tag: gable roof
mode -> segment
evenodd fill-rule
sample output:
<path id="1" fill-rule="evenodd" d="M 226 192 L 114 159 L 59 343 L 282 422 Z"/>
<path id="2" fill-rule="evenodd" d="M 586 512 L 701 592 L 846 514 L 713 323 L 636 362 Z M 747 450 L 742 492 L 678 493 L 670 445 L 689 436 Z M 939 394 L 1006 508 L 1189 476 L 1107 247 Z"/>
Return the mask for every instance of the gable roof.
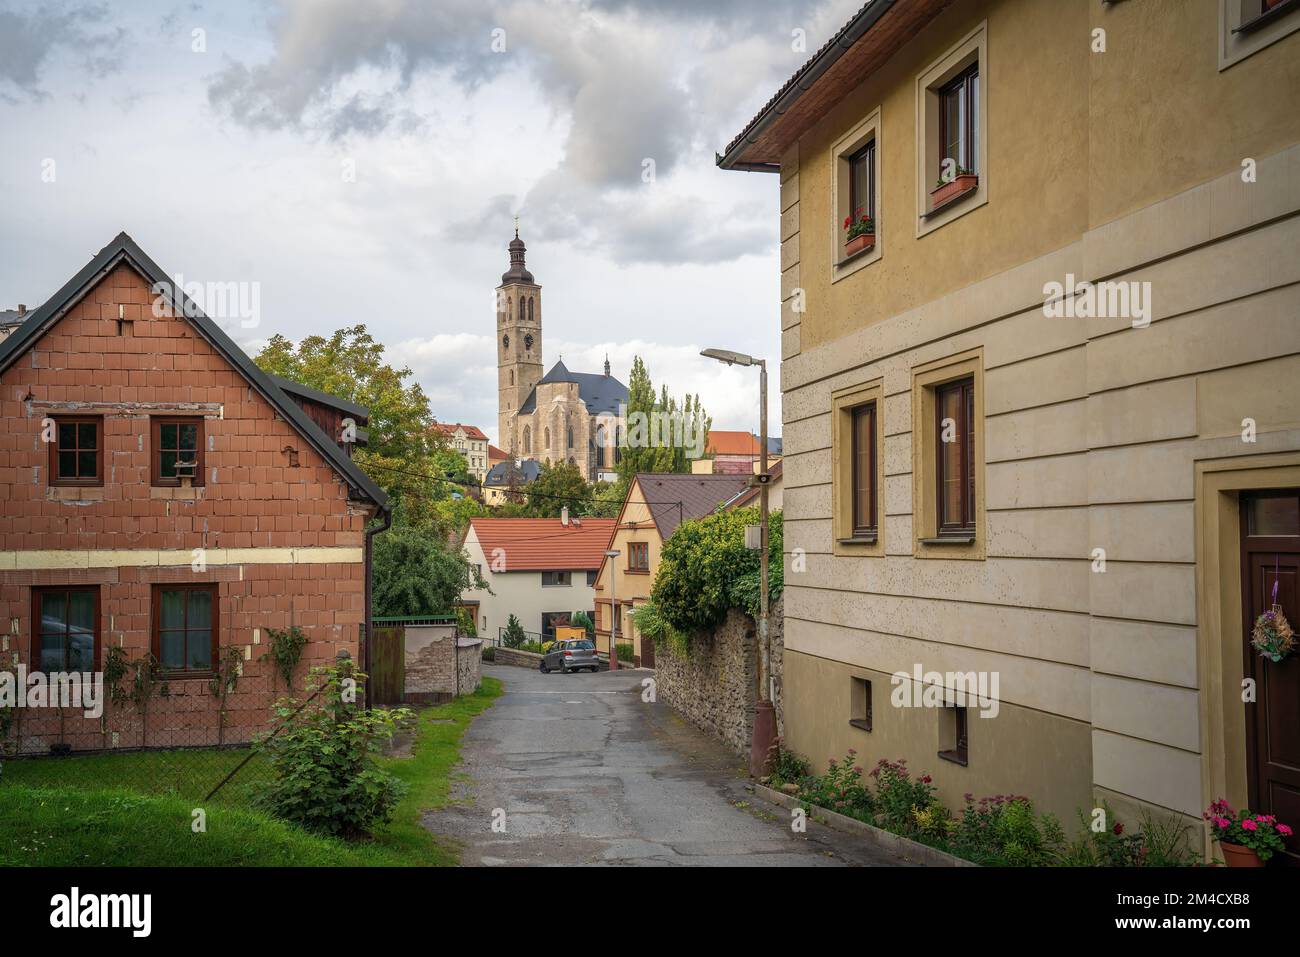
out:
<path id="1" fill-rule="evenodd" d="M 749 475 L 703 475 L 676 473 L 637 473 L 635 477 L 662 539 L 667 540 L 683 521 L 700 518 L 712 513 L 747 486 Z"/>
<path id="2" fill-rule="evenodd" d="M 530 483 L 539 477 L 542 465 L 535 459 L 523 459 L 517 467 L 508 457 L 505 461 L 499 462 L 489 470 L 483 482 L 484 486 L 509 486 L 512 473 L 516 484 L 522 485 Z"/>
<path id="3" fill-rule="evenodd" d="M 495 461 L 506 460 L 508 457 L 508 453 L 501 449 L 489 443 L 487 452 L 489 461 Z"/>
<path id="4" fill-rule="evenodd" d="M 617 520 L 608 518 L 581 518 L 565 526 L 559 518 L 472 518 L 465 535 L 472 529 L 487 558 L 491 560 L 495 549 L 502 549 L 505 561 L 505 572 L 559 570 L 598 570 L 614 533 Z"/>
<path id="5" fill-rule="evenodd" d="M 563 382 L 576 383 L 579 388 L 579 396 L 586 405 L 589 414 L 616 413 L 619 405 L 627 402 L 629 394 L 627 386 L 612 376 L 602 374 L 580 373 L 571 372 L 561 361 L 557 361 L 548 373 L 538 382 L 537 386 Z M 536 412 L 536 385 L 519 409 L 519 414 L 530 414 Z"/>
<path id="6" fill-rule="evenodd" d="M 432 427 L 445 435 L 451 436 L 455 433 L 457 429 L 463 429 L 467 437 L 471 439 L 487 441 L 487 437 L 485 433 L 476 426 L 457 423 L 442 423 L 434 422 Z"/>
<path id="7" fill-rule="evenodd" d="M 180 290 L 174 288 L 172 279 L 125 232 L 121 232 L 50 298 L 30 313 L 18 329 L 0 343 L 0 373 L 4 372 L 98 283 L 121 263 L 126 263 L 152 284 L 160 284 L 176 316 L 187 319 L 206 342 L 235 367 L 277 412 L 300 433 L 348 484 L 356 494 L 386 509 L 387 496 L 308 416 L 226 333 Z M 332 396 L 333 403 L 342 401 Z"/>

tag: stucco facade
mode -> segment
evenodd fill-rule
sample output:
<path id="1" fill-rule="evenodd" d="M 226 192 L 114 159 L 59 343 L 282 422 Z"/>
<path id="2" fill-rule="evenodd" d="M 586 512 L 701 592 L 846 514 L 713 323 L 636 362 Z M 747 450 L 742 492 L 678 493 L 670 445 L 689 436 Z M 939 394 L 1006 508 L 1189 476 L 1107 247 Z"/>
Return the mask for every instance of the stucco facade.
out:
<path id="1" fill-rule="evenodd" d="M 1300 34 L 1289 32 L 1224 68 L 1218 57 L 1224 31 L 1220 0 L 1104 4 L 1099 0 L 961 0 L 941 5 L 773 156 L 738 156 L 779 165 L 785 545 L 785 686 L 787 742 L 819 763 L 853 746 L 863 764 L 898 756 L 933 774 L 942 799 L 959 808 L 964 793 L 1025 793 L 1066 820 L 1105 801 L 1129 821 L 1140 806 L 1181 815 L 1200 836 L 1199 812 L 1216 796 L 1248 804 L 1248 708 L 1239 700 L 1243 675 L 1241 501 L 1251 490 L 1296 488 L 1300 461 L 1300 285 L 1300 68 Z M 933 183 L 918 175 L 933 75 L 977 61 L 981 84 L 980 191 L 940 214 L 918 214 Z M 974 530 L 968 542 L 936 539 L 931 461 L 935 422 L 927 395 L 958 375 L 974 382 Z M 998 716 L 969 719 L 967 763 L 944 760 L 947 710 L 890 707 L 893 672 L 936 671 L 998 673 Z M 879 522 L 869 541 L 840 534 L 848 502 L 838 491 L 849 447 L 838 424 L 845 400 L 875 403 L 879 424 Z M 841 256 L 840 143 L 862 128 L 875 138 L 877 247 L 860 261 Z M 1047 315 L 1048 286 L 1071 278 L 1139 284 L 1150 315 L 1072 318 Z M 875 703 L 870 732 L 851 723 L 855 679 L 871 680 Z"/>

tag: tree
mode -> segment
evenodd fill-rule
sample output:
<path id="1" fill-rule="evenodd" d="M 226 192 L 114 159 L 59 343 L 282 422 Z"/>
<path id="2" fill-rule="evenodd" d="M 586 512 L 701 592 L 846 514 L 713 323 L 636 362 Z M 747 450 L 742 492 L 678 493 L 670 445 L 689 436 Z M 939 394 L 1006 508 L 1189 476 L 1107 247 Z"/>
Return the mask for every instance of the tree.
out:
<path id="1" fill-rule="evenodd" d="M 373 614 L 382 617 L 444 615 L 451 613 L 462 592 L 471 588 L 486 589 L 487 585 L 478 569 L 471 565 L 465 552 L 432 530 L 402 524 L 374 538 Z"/>
<path id="2" fill-rule="evenodd" d="M 513 648 L 518 648 L 526 639 L 526 634 L 517 616 L 512 613 L 508 617 L 502 638 L 503 643 L 508 647 Z"/>
<path id="3" fill-rule="evenodd" d="M 574 464 L 562 462 L 556 464 L 544 463 L 537 478 L 526 487 L 526 514 L 531 517 L 559 517 L 563 508 L 567 505 L 571 514 L 579 516 L 587 514 L 592 492 L 580 469 Z"/>
<path id="4" fill-rule="evenodd" d="M 626 497 L 629 480 L 621 477 L 616 482 L 597 482 L 592 485 L 591 494 L 591 500 L 588 506 L 588 514 L 593 517 L 612 518 L 617 518 L 622 507 L 623 502 Z"/>
<path id="5" fill-rule="evenodd" d="M 624 484 L 637 472 L 689 472 L 691 467 L 688 454 L 695 451 L 687 440 L 698 434 L 701 447 L 712 421 L 704 411 L 698 396 L 688 395 L 679 403 L 669 396 L 667 386 L 663 385 L 658 399 L 645 364 L 639 356 L 634 358 L 629 378 L 626 427 L 617 450 L 617 471 Z"/>
<path id="6" fill-rule="evenodd" d="M 431 503 L 449 498 L 455 486 L 444 480 L 450 471 L 457 482 L 468 479 L 463 458 L 447 447 L 442 436 L 431 430 L 433 419 L 427 398 L 406 367 L 397 368 L 385 362 L 384 347 L 375 341 L 362 323 L 333 332 L 330 336 L 311 335 L 296 343 L 279 334 L 275 335 L 254 359 L 261 369 L 364 406 L 369 412 L 367 447 L 354 450 L 354 461 L 391 498 L 396 523 L 430 526 L 438 521 Z"/>

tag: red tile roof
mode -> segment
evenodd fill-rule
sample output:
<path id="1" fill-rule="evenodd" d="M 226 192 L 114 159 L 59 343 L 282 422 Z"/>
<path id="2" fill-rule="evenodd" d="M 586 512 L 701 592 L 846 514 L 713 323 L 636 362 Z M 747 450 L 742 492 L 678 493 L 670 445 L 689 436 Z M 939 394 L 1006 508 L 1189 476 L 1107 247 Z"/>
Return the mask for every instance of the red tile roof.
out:
<path id="1" fill-rule="evenodd" d="M 489 443 L 487 452 L 489 462 L 500 461 L 505 461 L 508 457 L 508 453 L 501 449 Z"/>
<path id="2" fill-rule="evenodd" d="M 741 455 L 759 457 L 761 450 L 759 439 L 751 433 L 743 431 L 710 430 L 707 435 L 706 452 L 710 452 L 716 455 Z"/>
<path id="3" fill-rule="evenodd" d="M 458 428 L 464 429 L 468 438 L 487 441 L 487 436 L 482 430 L 475 426 L 456 423 L 447 424 L 434 422 L 432 427 L 448 436 L 453 435 Z"/>
<path id="4" fill-rule="evenodd" d="M 470 525 L 489 563 L 494 562 L 494 550 L 501 548 L 506 571 L 579 570 L 598 570 L 611 540 L 617 521 L 611 518 L 582 518 L 566 526 L 557 518 L 472 518 Z"/>

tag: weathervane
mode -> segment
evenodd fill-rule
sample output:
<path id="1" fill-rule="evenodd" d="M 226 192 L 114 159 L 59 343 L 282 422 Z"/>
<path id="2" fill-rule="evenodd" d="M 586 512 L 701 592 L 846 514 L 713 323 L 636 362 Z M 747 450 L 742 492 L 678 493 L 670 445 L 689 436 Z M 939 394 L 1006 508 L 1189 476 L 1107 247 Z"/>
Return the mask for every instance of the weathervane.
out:
<path id="1" fill-rule="evenodd" d="M 515 213 L 514 220 L 516 238 L 520 237 L 519 236 L 519 215 Z"/>

